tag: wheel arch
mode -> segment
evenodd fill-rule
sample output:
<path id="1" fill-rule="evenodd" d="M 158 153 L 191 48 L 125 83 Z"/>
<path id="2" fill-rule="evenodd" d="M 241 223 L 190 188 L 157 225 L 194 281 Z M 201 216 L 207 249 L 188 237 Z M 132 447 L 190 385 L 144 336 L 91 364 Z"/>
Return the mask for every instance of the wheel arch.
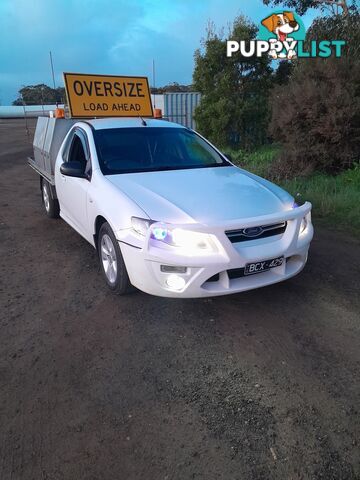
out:
<path id="1" fill-rule="evenodd" d="M 39 184 L 40 192 L 42 192 L 42 190 L 44 182 L 46 182 L 49 188 L 50 193 L 53 200 L 58 200 L 58 198 L 56 192 L 56 187 L 53 185 L 41 175 L 39 175 L 40 180 Z"/>
<path id="2" fill-rule="evenodd" d="M 98 237 L 101 227 L 104 223 L 109 223 L 105 217 L 101 215 L 97 215 L 94 225 L 94 232 L 93 236 L 94 238 L 94 242 L 96 250 L 98 250 Z"/>

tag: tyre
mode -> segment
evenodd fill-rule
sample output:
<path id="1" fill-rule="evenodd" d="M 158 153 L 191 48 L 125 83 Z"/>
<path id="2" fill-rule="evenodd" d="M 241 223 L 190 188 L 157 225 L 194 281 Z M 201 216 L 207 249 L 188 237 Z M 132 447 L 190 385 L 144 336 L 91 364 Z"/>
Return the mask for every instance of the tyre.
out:
<path id="1" fill-rule="evenodd" d="M 98 237 L 98 251 L 101 269 L 108 287 L 115 292 L 121 295 L 127 293 L 131 290 L 131 285 L 119 245 L 111 228 L 108 223 L 104 222 L 101 226 Z"/>
<path id="2" fill-rule="evenodd" d="M 51 188 L 49 184 L 45 179 L 41 179 L 41 185 L 42 199 L 45 210 L 46 213 L 49 218 L 58 218 L 60 210 L 58 200 L 53 198 Z"/>

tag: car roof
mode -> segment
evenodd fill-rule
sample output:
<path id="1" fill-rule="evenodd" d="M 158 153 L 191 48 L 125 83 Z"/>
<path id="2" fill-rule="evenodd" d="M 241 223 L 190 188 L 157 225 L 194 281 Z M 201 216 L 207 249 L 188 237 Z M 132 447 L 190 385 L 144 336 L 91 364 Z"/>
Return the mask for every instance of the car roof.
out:
<path id="1" fill-rule="evenodd" d="M 120 118 L 112 118 L 92 119 L 86 121 L 90 124 L 97 130 L 104 129 L 119 128 L 140 127 L 144 126 L 140 117 L 124 117 Z M 182 128 L 187 128 L 182 125 L 167 121 L 158 119 L 148 118 L 142 119 L 146 122 L 147 126 L 151 127 Z"/>

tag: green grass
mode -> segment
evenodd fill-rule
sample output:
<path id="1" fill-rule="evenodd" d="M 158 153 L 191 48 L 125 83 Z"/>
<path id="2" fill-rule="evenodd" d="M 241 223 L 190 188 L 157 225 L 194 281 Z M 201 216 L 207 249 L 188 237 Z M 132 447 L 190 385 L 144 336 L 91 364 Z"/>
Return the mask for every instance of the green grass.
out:
<path id="1" fill-rule="evenodd" d="M 299 192 L 303 200 L 309 200 L 313 205 L 313 219 L 317 219 L 335 229 L 346 227 L 355 235 L 360 236 L 360 164 L 358 164 L 352 169 L 344 172 L 336 176 L 332 176 L 320 173 L 316 173 L 309 177 L 299 177 L 284 181 L 279 183 L 282 187 L 294 196 Z M 266 178 L 271 170 L 271 164 L 281 149 L 277 146 L 264 146 L 250 153 L 241 151 L 228 150 L 224 153 L 230 153 L 234 163 L 256 174 Z"/>
<path id="2" fill-rule="evenodd" d="M 224 153 L 230 155 L 232 160 L 235 164 L 240 166 L 260 176 L 266 177 L 268 174 L 269 167 L 272 162 L 280 151 L 280 147 L 276 145 L 267 145 L 258 148 L 252 152 L 248 152 L 240 150 L 225 149 Z"/>
<path id="3" fill-rule="evenodd" d="M 331 176 L 323 174 L 315 174 L 308 178 L 297 178 L 284 182 L 281 186 L 294 195 L 299 191 L 304 199 L 309 200 L 313 205 L 313 214 L 314 218 L 320 218 L 327 224 L 335 228 L 337 228 L 345 226 L 355 234 L 360 235 L 360 167 L 359 165 L 352 170 L 349 170 L 337 176 Z"/>

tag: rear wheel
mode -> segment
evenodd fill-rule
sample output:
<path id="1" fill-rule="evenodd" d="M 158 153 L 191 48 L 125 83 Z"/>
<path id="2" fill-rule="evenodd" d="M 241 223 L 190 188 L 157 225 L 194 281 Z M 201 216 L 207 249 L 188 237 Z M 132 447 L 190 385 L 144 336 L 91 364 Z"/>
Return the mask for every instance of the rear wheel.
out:
<path id="1" fill-rule="evenodd" d="M 46 213 L 49 218 L 58 218 L 60 209 L 59 208 L 59 204 L 57 199 L 54 199 L 52 193 L 51 188 L 49 184 L 45 179 L 41 179 L 41 185 L 42 199 L 45 210 Z"/>
<path id="2" fill-rule="evenodd" d="M 110 289 L 119 294 L 123 294 L 127 293 L 131 290 L 131 286 L 124 261 L 118 243 L 112 230 L 108 223 L 104 223 L 100 229 L 98 237 L 98 253 L 103 274 L 106 282 Z"/>

